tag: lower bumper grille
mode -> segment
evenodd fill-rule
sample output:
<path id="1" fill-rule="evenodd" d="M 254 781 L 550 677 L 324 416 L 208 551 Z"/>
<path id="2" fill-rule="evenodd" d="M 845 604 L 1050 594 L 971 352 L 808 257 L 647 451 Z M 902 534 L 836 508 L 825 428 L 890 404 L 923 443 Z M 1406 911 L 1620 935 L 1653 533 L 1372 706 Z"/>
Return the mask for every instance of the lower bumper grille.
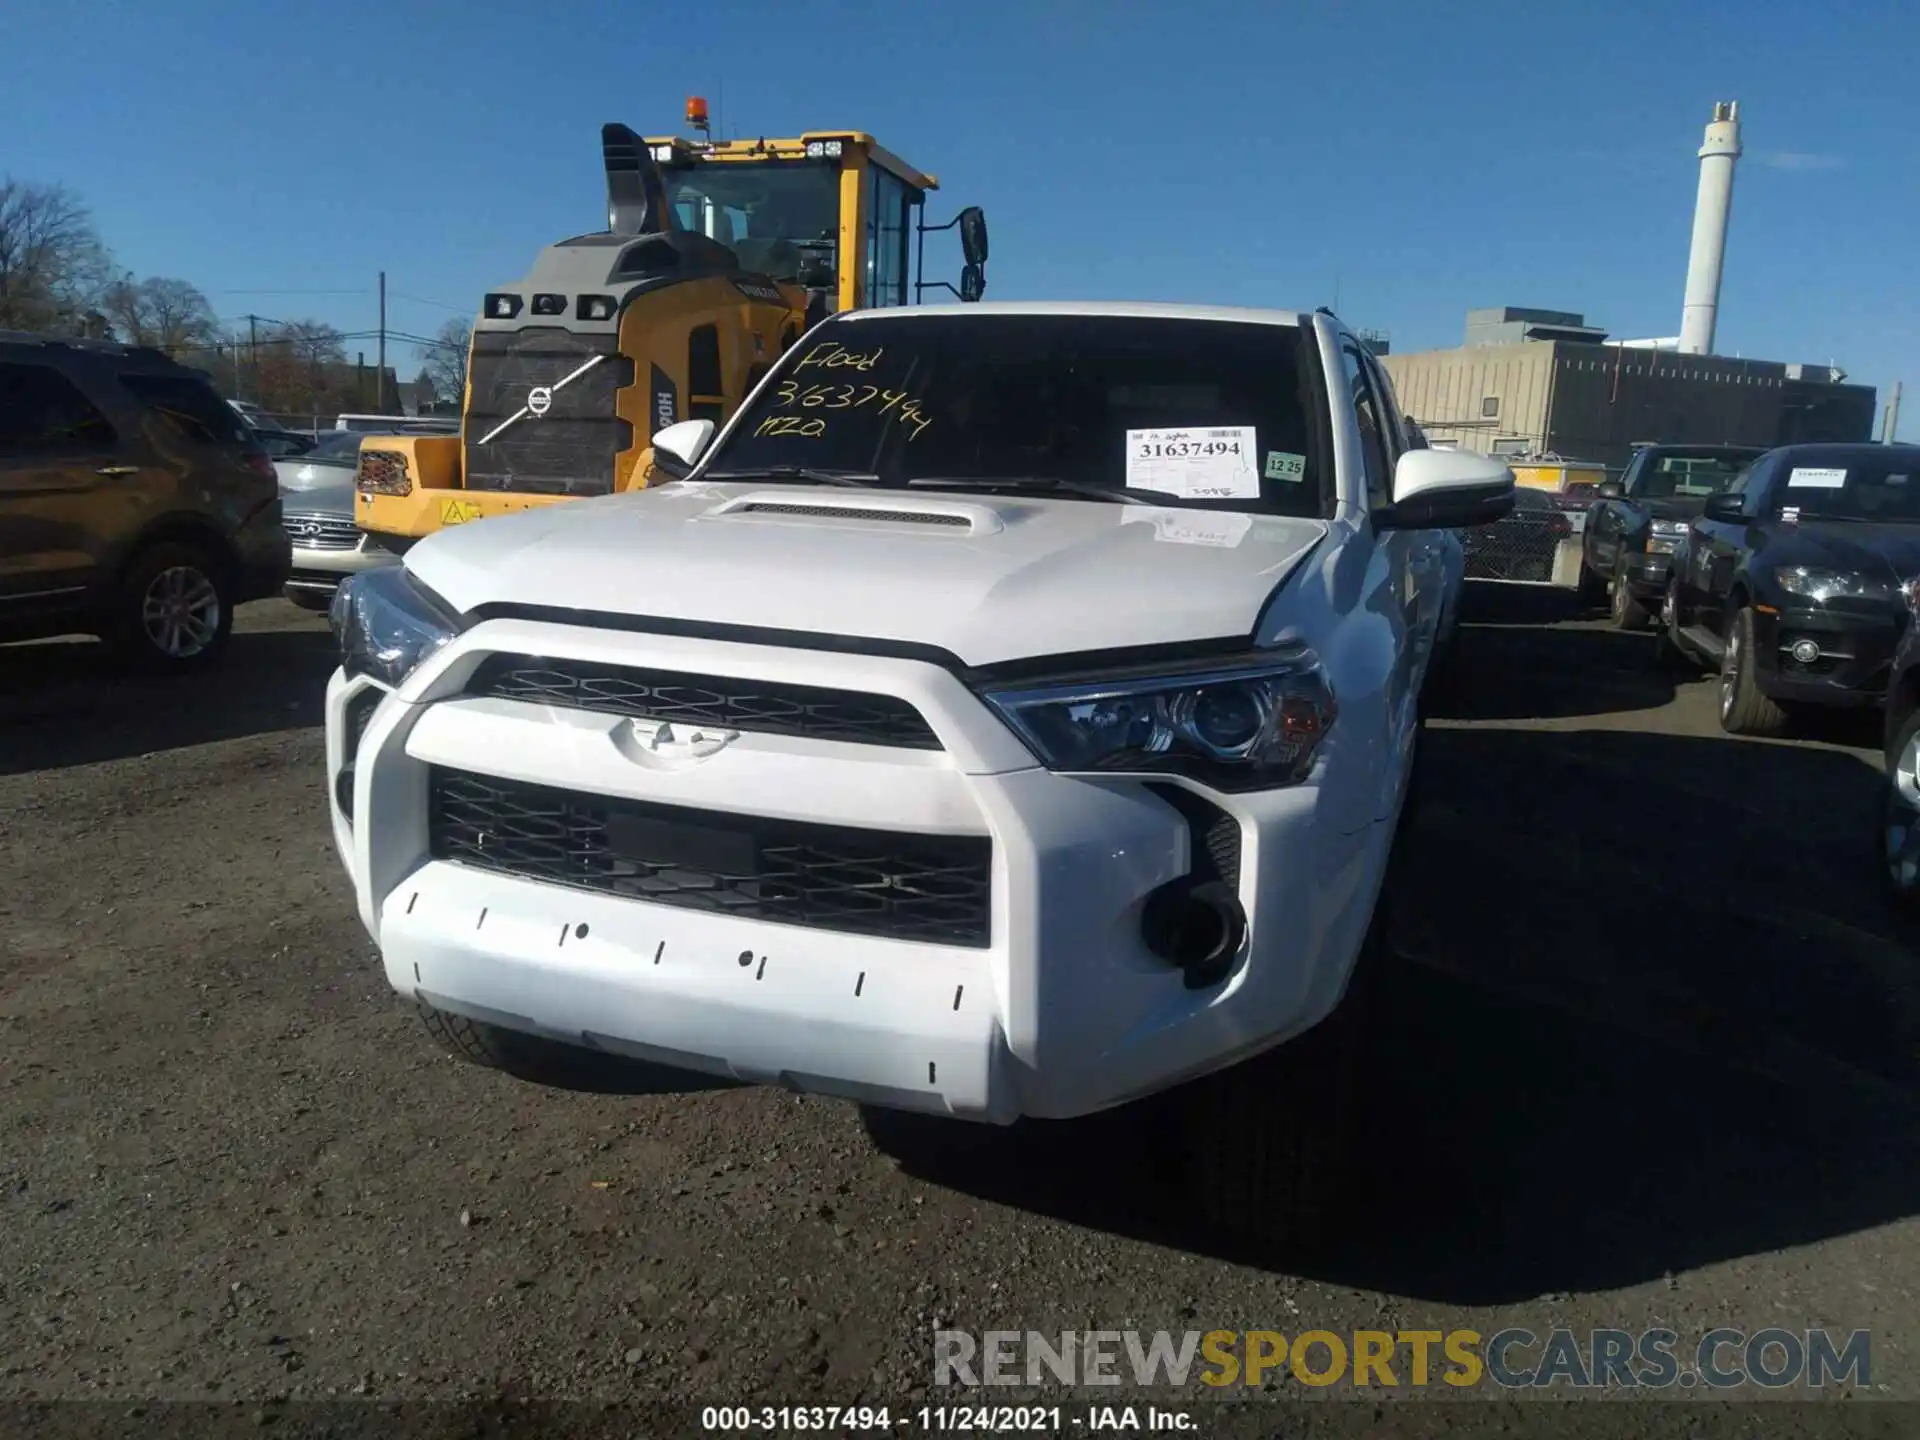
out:
<path id="1" fill-rule="evenodd" d="M 984 947 L 990 940 L 992 843 L 987 837 L 915 835 L 796 822 L 646 803 L 548 788 L 436 767 L 430 776 L 430 840 L 433 857 L 519 877 L 623 896 L 646 902 L 820 929 L 906 940 Z"/>

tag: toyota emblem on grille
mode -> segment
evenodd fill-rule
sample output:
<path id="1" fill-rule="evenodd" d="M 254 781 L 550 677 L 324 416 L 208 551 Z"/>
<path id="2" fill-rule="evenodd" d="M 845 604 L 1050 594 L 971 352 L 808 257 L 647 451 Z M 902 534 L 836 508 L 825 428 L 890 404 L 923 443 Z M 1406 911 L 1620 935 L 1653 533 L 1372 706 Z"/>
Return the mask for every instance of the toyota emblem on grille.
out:
<path id="1" fill-rule="evenodd" d="M 705 759 L 725 748 L 739 737 L 740 731 L 716 727 L 693 726 L 643 718 L 634 718 L 629 723 L 633 737 L 646 751 L 663 758 L 688 761 Z"/>
<path id="2" fill-rule="evenodd" d="M 552 389 L 546 386 L 536 386 L 529 392 L 526 402 L 526 408 L 536 418 L 542 417 L 549 411 L 552 401 Z"/>

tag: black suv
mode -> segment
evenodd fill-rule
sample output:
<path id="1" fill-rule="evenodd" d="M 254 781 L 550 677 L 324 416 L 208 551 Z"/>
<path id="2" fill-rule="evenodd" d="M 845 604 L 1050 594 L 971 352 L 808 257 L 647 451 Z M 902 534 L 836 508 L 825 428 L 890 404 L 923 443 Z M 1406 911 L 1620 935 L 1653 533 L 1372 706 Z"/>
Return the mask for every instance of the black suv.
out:
<path id="1" fill-rule="evenodd" d="M 1688 531 L 1689 522 L 1703 511 L 1707 496 L 1723 489 L 1744 468 L 1765 452 L 1759 447 L 1679 445 L 1651 445 L 1637 450 L 1620 480 L 1600 483 L 1583 529 L 1583 589 L 1589 593 L 1605 589 L 1615 627 L 1627 630 L 1644 628 L 1652 612 L 1659 609 L 1668 586 L 1671 557 Z"/>
<path id="2" fill-rule="evenodd" d="M 1722 727 L 1733 733 L 1777 734 L 1793 705 L 1877 705 L 1887 694 L 1891 664 L 1920 596 L 1920 445 L 1801 444 L 1770 450 L 1704 502 L 1676 555 L 1665 607 L 1665 640 L 1680 655 L 1720 670 Z"/>
<path id="3" fill-rule="evenodd" d="M 206 376 L 152 349 L 0 331 L 0 642 L 79 633 L 99 636 L 139 669 L 178 670 L 204 665 L 225 647 L 237 604 L 278 594 L 290 571 L 290 542 L 282 523 L 276 473 L 264 447 L 242 418 L 216 394 Z"/>

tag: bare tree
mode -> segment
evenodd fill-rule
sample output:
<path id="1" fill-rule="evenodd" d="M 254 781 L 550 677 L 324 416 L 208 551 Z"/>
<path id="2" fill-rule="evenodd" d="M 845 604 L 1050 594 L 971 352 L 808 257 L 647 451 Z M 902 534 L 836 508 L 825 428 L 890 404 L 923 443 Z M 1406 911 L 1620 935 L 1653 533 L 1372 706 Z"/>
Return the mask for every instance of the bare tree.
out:
<path id="1" fill-rule="evenodd" d="M 453 318 L 444 323 L 437 332 L 434 345 L 426 347 L 422 373 L 431 380 L 437 398 L 459 406 L 464 403 L 467 363 L 471 331 L 470 322 L 463 318 Z"/>
<path id="2" fill-rule="evenodd" d="M 29 183 L 0 177 L 0 328 L 77 332 L 97 327 L 100 298 L 105 291 L 112 264 L 83 203 L 64 186 Z"/>
<path id="3" fill-rule="evenodd" d="M 351 367 L 346 364 L 343 338 L 335 328 L 318 321 L 302 320 L 273 327 L 260 335 L 254 387 L 256 401 L 270 413 L 294 415 L 323 415 L 337 412 L 354 387 Z"/>
<path id="4" fill-rule="evenodd" d="M 223 336 L 207 297 L 187 281 L 162 277 L 151 277 L 137 283 L 125 280 L 109 288 L 102 308 L 121 340 L 129 343 L 153 346 L 189 363 L 208 366 Z"/>

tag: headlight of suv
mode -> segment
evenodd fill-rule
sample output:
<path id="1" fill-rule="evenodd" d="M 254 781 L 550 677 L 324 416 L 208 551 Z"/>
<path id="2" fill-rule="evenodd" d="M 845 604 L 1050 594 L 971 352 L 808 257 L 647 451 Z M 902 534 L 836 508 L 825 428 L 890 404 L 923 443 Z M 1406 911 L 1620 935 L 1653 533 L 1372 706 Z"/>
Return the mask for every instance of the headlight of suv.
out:
<path id="1" fill-rule="evenodd" d="M 399 565 L 357 573 L 340 583 L 330 609 L 330 621 L 340 648 L 343 668 L 348 676 L 365 675 L 391 688 L 397 688 L 418 665 L 455 637 L 462 627 L 458 615 Z"/>
<path id="2" fill-rule="evenodd" d="M 1775 572 L 1776 580 L 1787 593 L 1821 603 L 1838 598 L 1890 601 L 1895 597 L 1895 588 L 1891 582 L 1848 572 L 1800 566 L 1781 569 Z"/>
<path id="3" fill-rule="evenodd" d="M 1681 539 L 1687 534 L 1688 527 L 1685 521 L 1654 519 L 1650 521 L 1650 532 L 1646 547 L 1648 554 L 1669 554 L 1675 551 Z"/>
<path id="4" fill-rule="evenodd" d="M 983 696 L 1049 768 L 1061 772 L 1119 772 L 1182 775 L 1224 791 L 1246 791 L 1296 783 L 1310 773 L 1315 752 L 1337 715 L 1337 704 L 1321 664 L 1310 651 L 1294 650 L 1260 660 L 1227 662 L 1200 672 L 1100 676 L 1043 687 L 991 689 Z"/>

